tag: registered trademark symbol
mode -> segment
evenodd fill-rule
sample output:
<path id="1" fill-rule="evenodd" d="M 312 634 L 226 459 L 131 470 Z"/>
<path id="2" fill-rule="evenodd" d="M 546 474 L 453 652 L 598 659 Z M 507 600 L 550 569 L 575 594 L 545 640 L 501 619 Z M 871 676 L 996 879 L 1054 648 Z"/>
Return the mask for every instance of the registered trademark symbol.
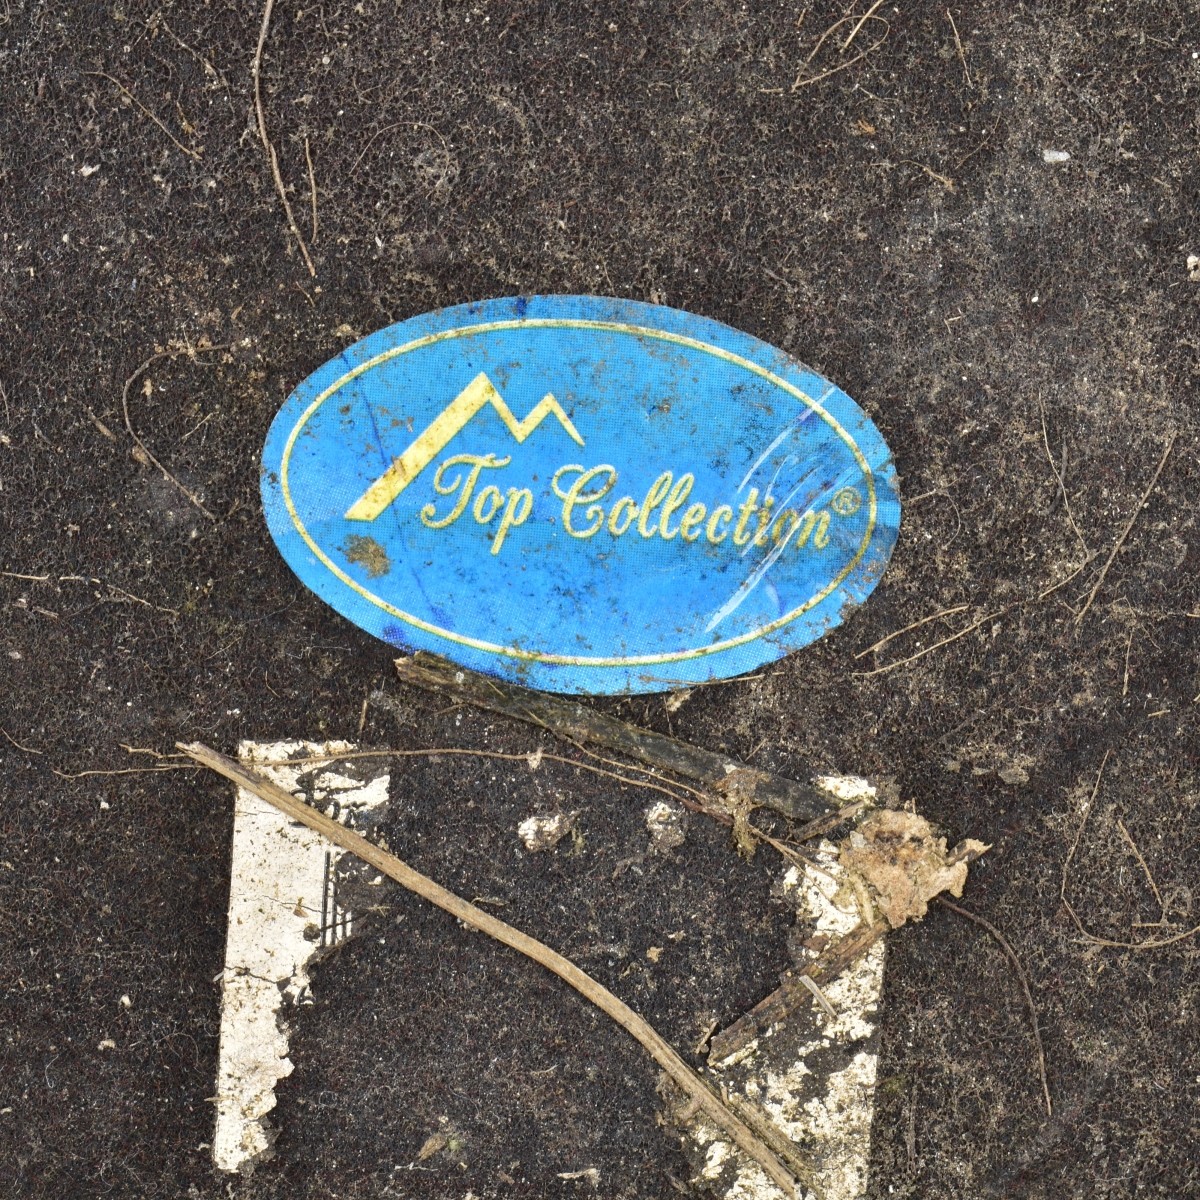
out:
<path id="1" fill-rule="evenodd" d="M 833 497 L 831 506 L 836 513 L 843 516 L 853 515 L 860 507 L 861 501 L 858 491 L 853 487 L 846 487 L 839 490 Z"/>

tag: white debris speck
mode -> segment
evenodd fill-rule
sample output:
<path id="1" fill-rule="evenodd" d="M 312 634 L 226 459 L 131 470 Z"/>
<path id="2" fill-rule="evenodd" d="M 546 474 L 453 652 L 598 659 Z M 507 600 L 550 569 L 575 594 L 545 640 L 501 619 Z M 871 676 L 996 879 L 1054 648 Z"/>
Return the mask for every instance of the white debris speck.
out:
<path id="1" fill-rule="evenodd" d="M 97 165 L 86 165 L 86 164 L 80 167 L 79 172 L 80 175 L 86 178 L 99 171 L 101 166 Z"/>
<path id="2" fill-rule="evenodd" d="M 127 1009 L 131 1009 L 133 1003 L 130 996 L 127 994 L 123 994 L 120 998 L 119 1002 L 121 1007 Z"/>
<path id="3" fill-rule="evenodd" d="M 667 852 L 681 845 L 685 841 L 684 814 L 682 808 L 664 801 L 659 801 L 652 804 L 645 812 L 645 823 L 651 837 L 651 850 L 658 853 Z"/>
<path id="4" fill-rule="evenodd" d="M 840 800 L 847 803 L 861 800 L 872 801 L 877 797 L 877 789 L 865 779 L 850 775 L 829 775 L 817 777 L 814 781 L 815 785 Z"/>
<path id="5" fill-rule="evenodd" d="M 98 1045 L 98 1050 L 113 1050 L 116 1048 L 116 1044 L 114 1040 L 110 1038 L 104 1038 Z"/>
<path id="6" fill-rule="evenodd" d="M 558 1178 L 570 1181 L 583 1181 L 589 1183 L 593 1186 L 598 1186 L 600 1178 L 600 1171 L 594 1167 L 581 1170 L 558 1173 Z"/>
<path id="7" fill-rule="evenodd" d="M 1071 156 L 1068 152 L 1055 149 L 1043 149 L 1042 154 L 1043 162 L 1049 165 L 1054 165 L 1066 163 L 1070 160 Z"/>
<path id="8" fill-rule="evenodd" d="M 705 1179 L 714 1179 L 719 1175 L 724 1164 L 730 1153 L 729 1145 L 720 1141 L 715 1141 L 708 1148 L 705 1165 L 701 1173 Z"/>
<path id="9" fill-rule="evenodd" d="M 1200 282 L 1200 255 L 1193 254 L 1189 254 L 1186 261 L 1189 279 L 1194 282 Z"/>
<path id="10" fill-rule="evenodd" d="M 538 852 L 552 848 L 571 830 L 574 815 L 561 812 L 545 814 L 537 814 L 522 821 L 517 828 L 518 835 L 529 852 Z"/>

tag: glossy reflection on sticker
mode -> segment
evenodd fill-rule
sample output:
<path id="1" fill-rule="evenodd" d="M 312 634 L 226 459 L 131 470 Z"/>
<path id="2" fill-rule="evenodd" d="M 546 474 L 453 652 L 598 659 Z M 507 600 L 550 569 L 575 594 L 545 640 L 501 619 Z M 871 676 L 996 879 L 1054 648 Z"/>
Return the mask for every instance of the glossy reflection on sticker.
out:
<path id="1" fill-rule="evenodd" d="M 495 300 L 438 310 L 384 329 L 348 348 L 301 383 L 276 416 L 264 447 L 262 493 L 269 530 L 285 559 L 304 583 L 357 625 L 401 650 L 430 649 L 469 667 L 540 689 L 575 693 L 653 692 L 743 673 L 811 642 L 843 619 L 877 584 L 897 540 L 900 506 L 890 452 L 871 420 L 835 385 L 766 343 L 714 321 L 665 307 L 598 297 L 550 296 Z"/>

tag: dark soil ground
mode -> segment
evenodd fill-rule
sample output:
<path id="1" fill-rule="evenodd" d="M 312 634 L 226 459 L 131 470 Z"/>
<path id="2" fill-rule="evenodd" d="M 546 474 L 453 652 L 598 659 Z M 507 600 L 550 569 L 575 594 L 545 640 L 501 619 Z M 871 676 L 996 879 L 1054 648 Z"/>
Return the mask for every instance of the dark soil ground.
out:
<path id="1" fill-rule="evenodd" d="M 281 3 L 262 52 L 263 109 L 315 278 L 289 233 L 255 123 L 251 69 L 262 13 L 232 2 L 0 5 L 0 1193 L 7 1197 L 536 1197 L 586 1194 L 558 1173 L 598 1167 L 604 1197 L 672 1197 L 689 1174 L 640 1051 L 548 977 L 399 893 L 360 937 L 324 962 L 292 1042 L 299 1069 L 279 1089 L 277 1157 L 232 1185 L 210 1161 L 232 794 L 218 778 L 186 771 L 63 778 L 55 773 L 145 766 L 120 748 L 201 739 L 230 752 L 243 737 L 357 736 L 363 697 L 382 684 L 397 705 L 370 708 L 362 743 L 533 749 L 535 732 L 399 688 L 387 652 L 300 587 L 270 543 L 259 508 L 257 459 L 271 416 L 297 382 L 359 335 L 438 305 L 522 292 L 598 292 L 661 302 L 720 319 L 784 347 L 846 388 L 893 447 L 907 507 L 895 560 L 874 597 L 835 634 L 751 680 L 706 687 L 671 714 L 659 696 L 605 704 L 612 712 L 797 778 L 828 767 L 888 778 L 949 834 L 992 842 L 962 902 L 1002 928 L 1030 971 L 1056 1114 L 1044 1115 L 1019 985 L 995 942 L 945 909 L 889 938 L 871 1197 L 1183 1197 L 1200 1195 L 1200 941 L 1139 950 L 1085 943 L 1059 898 L 1064 863 L 1102 765 L 1105 769 L 1066 886 L 1086 928 L 1117 943 L 1173 936 L 1200 922 L 1200 612 L 1196 390 L 1200 367 L 1200 145 L 1200 9 L 1194 1 L 966 5 L 886 2 L 844 51 L 843 2 Z M 613 881 L 613 868 L 643 842 L 644 795 L 572 770 L 462 759 L 404 766 L 387 832 L 394 849 L 462 894 L 503 898 L 505 918 L 574 955 L 684 1049 L 771 991 L 787 958 L 788 914 L 769 899 L 773 863 L 738 859 L 724 831 L 694 819 L 683 847 Z M 513 824 L 548 800 L 581 812 L 582 853 L 518 859 Z M 133 427 L 210 515 L 136 453 L 122 413 L 122 386 L 142 362 L 170 348 L 129 391 Z M 401 1171 L 443 1117 L 461 1151 Z M 952 607 L 961 609 L 861 656 L 878 638 Z M 1132 515 L 1137 519 L 1102 581 L 1099 574 Z"/>

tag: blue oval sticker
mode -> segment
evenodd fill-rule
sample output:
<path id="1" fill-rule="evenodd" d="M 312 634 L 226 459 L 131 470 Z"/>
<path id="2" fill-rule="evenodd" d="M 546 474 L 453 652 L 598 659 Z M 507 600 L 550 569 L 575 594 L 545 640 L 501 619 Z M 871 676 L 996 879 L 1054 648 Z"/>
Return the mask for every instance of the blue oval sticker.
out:
<path id="1" fill-rule="evenodd" d="M 285 559 L 303 582 L 354 623 L 400 649 L 431 649 L 467 666 L 552 692 L 611 693 L 658 691 L 742 673 L 815 640 L 866 598 L 881 576 L 897 539 L 900 507 L 890 452 L 874 425 L 843 391 L 777 349 L 720 323 L 665 307 L 598 297 L 548 296 L 496 300 L 444 309 L 391 326 L 351 346 L 300 384 L 272 423 L 264 451 L 262 493 L 268 526 Z"/>

